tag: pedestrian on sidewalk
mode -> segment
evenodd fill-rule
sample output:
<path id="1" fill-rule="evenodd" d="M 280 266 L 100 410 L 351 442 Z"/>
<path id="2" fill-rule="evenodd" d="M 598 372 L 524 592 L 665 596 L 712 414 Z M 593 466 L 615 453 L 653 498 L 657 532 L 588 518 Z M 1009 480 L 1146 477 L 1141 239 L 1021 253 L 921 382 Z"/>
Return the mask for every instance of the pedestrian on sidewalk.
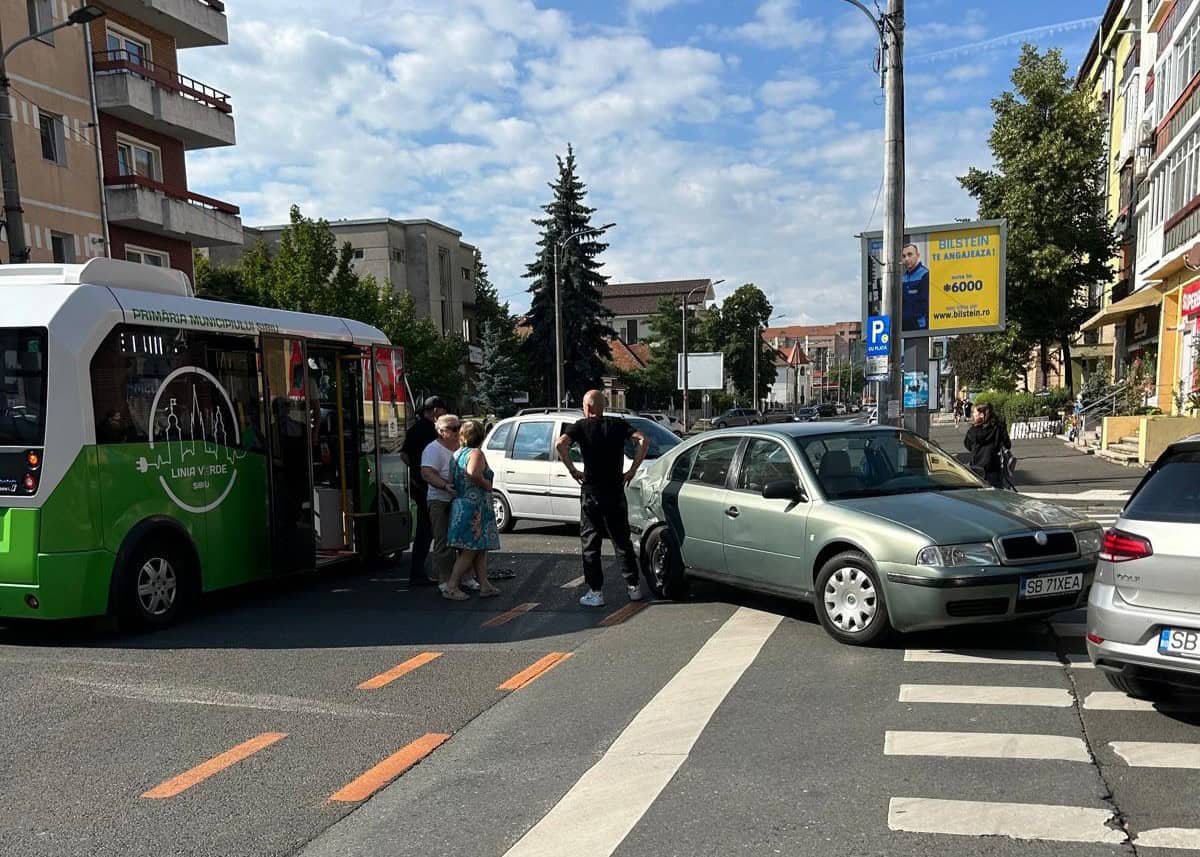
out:
<path id="1" fill-rule="evenodd" d="M 1011 452 L 1012 443 L 1003 421 L 995 415 L 992 405 L 986 402 L 977 406 L 973 425 L 966 433 L 964 440 L 965 447 L 971 454 L 971 467 L 983 468 L 985 481 L 992 487 L 1002 489 L 1006 486 L 1008 474 L 1005 464 L 1005 453 Z"/>
<path id="2" fill-rule="evenodd" d="M 428 485 L 421 473 L 422 456 L 426 447 L 437 440 L 436 420 L 447 413 L 448 409 L 444 400 L 437 396 L 429 396 L 423 401 L 420 417 L 407 432 L 401 451 L 401 457 L 409 469 L 410 495 L 416 507 L 416 524 L 412 542 L 410 573 L 410 586 L 435 584 L 437 580 L 429 576 L 425 570 L 425 563 L 430 551 L 432 533 L 428 502 Z"/>
<path id="3" fill-rule="evenodd" d="M 428 502 L 431 531 L 433 566 L 439 588 L 445 591 L 455 559 L 454 550 L 448 544 L 448 533 L 451 503 L 456 493 L 453 483 L 452 471 L 454 454 L 459 448 L 459 418 L 452 414 L 445 414 L 437 418 L 435 425 L 438 437 L 436 441 L 426 446 L 421 459 L 421 474 L 428 486 Z"/>
<path id="4" fill-rule="evenodd" d="M 589 590 L 579 601 L 584 607 L 604 606 L 601 551 L 603 538 L 608 535 L 620 560 L 630 601 L 639 601 L 642 597 L 637 560 L 630 535 L 627 503 L 624 490 L 645 458 L 648 448 L 648 440 L 626 420 L 604 415 L 605 401 L 602 391 L 592 389 L 584 397 L 584 417 L 565 430 L 557 444 L 558 455 L 574 479 L 581 484 L 581 543 L 584 574 Z M 637 445 L 632 468 L 623 472 L 625 443 L 631 438 Z M 581 474 L 570 457 L 572 444 L 579 444 L 585 470 Z"/>
<path id="5" fill-rule="evenodd" d="M 443 595 L 450 600 L 465 600 L 468 596 L 460 587 L 465 575 L 472 575 L 481 597 L 497 596 L 501 591 L 487 580 L 488 551 L 499 550 L 500 543 L 492 499 L 494 471 L 489 467 L 481 446 L 485 436 L 482 424 L 474 420 L 466 420 L 458 432 L 463 445 L 454 456 L 453 477 L 455 496 L 451 504 L 448 539 L 449 547 L 458 549 L 459 553 Z"/>
<path id="6" fill-rule="evenodd" d="M 954 424 L 956 428 L 960 427 L 963 416 L 964 408 L 963 398 L 956 396 L 953 408 L 954 420 Z"/>

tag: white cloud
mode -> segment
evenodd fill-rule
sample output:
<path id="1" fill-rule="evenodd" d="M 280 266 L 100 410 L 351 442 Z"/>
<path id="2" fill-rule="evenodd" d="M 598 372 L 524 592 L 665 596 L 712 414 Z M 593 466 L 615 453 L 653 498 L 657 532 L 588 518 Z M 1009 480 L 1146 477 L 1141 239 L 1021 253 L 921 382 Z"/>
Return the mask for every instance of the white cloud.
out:
<path id="1" fill-rule="evenodd" d="M 793 13 L 797 6 L 796 0 L 762 0 L 753 19 L 736 27 L 721 31 L 726 37 L 740 40 L 771 49 L 796 49 L 819 42 L 825 37 L 825 29 L 818 20 L 797 18 Z"/>
<path id="2" fill-rule="evenodd" d="M 799 101 L 813 98 L 822 92 L 823 87 L 816 79 L 804 76 L 798 76 L 793 78 L 768 81 L 760 87 L 759 96 L 763 103 L 774 108 L 786 107 Z"/>

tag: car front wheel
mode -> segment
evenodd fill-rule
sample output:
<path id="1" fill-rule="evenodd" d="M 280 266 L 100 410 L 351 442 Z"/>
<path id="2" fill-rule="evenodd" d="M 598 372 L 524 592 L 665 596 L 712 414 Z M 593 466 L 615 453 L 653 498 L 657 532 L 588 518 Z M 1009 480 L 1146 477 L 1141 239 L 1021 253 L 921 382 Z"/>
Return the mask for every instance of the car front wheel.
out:
<path id="1" fill-rule="evenodd" d="M 821 624 L 834 639 L 849 645 L 866 645 L 883 640 L 892 630 L 885 600 L 878 574 L 869 558 L 859 551 L 848 551 L 834 557 L 824 564 L 816 579 L 816 609 Z"/>

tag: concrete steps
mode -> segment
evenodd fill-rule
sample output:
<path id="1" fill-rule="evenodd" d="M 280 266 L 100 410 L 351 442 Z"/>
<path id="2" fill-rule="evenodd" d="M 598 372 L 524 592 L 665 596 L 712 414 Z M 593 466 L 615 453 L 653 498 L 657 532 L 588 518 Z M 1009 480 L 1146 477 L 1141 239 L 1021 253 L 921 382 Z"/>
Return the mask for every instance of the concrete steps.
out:
<path id="1" fill-rule="evenodd" d="M 1139 448 L 1140 438 L 1135 435 L 1123 437 L 1116 444 L 1110 444 L 1107 449 L 1097 450 L 1095 454 L 1099 457 L 1124 465 L 1139 465 Z"/>

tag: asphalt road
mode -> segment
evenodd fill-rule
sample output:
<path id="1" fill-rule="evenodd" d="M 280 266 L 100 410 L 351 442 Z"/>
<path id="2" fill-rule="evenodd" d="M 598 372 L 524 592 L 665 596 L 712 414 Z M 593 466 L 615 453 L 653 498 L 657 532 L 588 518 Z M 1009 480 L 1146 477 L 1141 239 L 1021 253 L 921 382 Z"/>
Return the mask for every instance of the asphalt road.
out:
<path id="1" fill-rule="evenodd" d="M 581 609 L 576 533 L 569 527 L 520 527 L 498 560 L 519 573 L 500 598 L 450 604 L 428 589 L 406 591 L 407 568 L 373 569 L 222 595 L 186 624 L 159 634 L 120 636 L 81 626 L 0 629 L 0 790 L 0 855 L 422 855 L 813 855 L 1062 855 L 1159 854 L 1153 842 L 1199 847 L 1200 702 L 1158 710 L 1126 703 L 1085 661 L 1080 614 L 1057 621 L 915 635 L 876 649 L 850 649 L 830 641 L 806 606 L 699 584 L 685 604 L 654 603 L 632 612 L 613 573 L 603 610 Z"/>

